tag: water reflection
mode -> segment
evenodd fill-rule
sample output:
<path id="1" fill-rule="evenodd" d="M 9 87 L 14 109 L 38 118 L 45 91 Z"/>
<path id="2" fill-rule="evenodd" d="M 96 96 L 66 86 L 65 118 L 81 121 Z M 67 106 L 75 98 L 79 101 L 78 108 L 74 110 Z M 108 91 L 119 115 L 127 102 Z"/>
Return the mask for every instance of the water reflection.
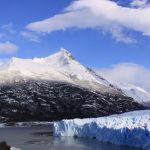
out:
<path id="1" fill-rule="evenodd" d="M 123 146 L 117 146 L 112 144 L 99 142 L 97 140 L 93 139 L 79 138 L 63 137 L 61 138 L 52 136 L 52 128 L 51 128 L 48 126 L 42 126 L 38 127 L 33 127 L 17 128 L 13 127 L 0 129 L 0 141 L 4 140 L 8 142 L 11 145 L 22 149 L 23 150 L 141 150 L 135 148 Z"/>
<path id="2" fill-rule="evenodd" d="M 69 138 L 64 137 L 66 138 L 56 138 L 52 141 L 54 141 L 53 146 L 54 150 L 56 146 L 59 145 L 63 146 L 64 145 L 68 147 L 69 150 L 70 148 L 74 150 L 74 147 L 77 150 L 139 150 L 141 149 L 137 149 L 133 147 L 122 146 L 112 145 L 114 144 L 100 142 L 94 139 L 80 138 L 71 138 L 67 137 Z"/>

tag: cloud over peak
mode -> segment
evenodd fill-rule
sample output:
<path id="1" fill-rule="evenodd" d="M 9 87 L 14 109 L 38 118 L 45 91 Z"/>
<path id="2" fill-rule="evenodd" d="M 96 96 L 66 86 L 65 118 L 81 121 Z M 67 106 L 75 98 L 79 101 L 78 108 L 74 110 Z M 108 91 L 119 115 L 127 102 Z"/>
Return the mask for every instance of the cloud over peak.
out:
<path id="1" fill-rule="evenodd" d="M 99 28 L 101 29 L 105 29 L 105 31 L 111 33 L 113 37 L 120 41 L 127 43 L 135 42 L 135 40 L 124 32 L 124 28 L 129 29 L 133 31 L 137 31 L 143 34 L 144 35 L 150 36 L 150 22 L 149 17 L 150 11 L 150 7 L 138 8 L 132 8 L 120 6 L 115 2 L 110 0 L 78 0 L 76 1 L 75 1 L 66 8 L 64 10 L 61 14 L 57 14 L 54 16 L 50 18 L 36 22 L 31 23 L 27 25 L 27 29 L 38 32 L 50 33 L 51 32 L 59 30 L 65 30 L 69 28 L 76 28 L 83 29 L 90 28 L 95 29 Z M 146 3 L 147 2 L 141 4 L 141 3 L 137 0 L 134 0 L 132 4 L 132 5 L 142 4 L 141 5 Z"/>
<path id="2" fill-rule="evenodd" d="M 149 82 L 150 76 L 150 69 L 140 65 L 132 63 L 122 63 L 120 64 L 114 65 L 111 67 L 107 68 L 95 69 L 99 74 L 103 76 L 110 81 L 114 83 L 118 83 L 118 82 L 134 84 L 142 87 L 146 89 L 150 92 L 150 86 Z"/>

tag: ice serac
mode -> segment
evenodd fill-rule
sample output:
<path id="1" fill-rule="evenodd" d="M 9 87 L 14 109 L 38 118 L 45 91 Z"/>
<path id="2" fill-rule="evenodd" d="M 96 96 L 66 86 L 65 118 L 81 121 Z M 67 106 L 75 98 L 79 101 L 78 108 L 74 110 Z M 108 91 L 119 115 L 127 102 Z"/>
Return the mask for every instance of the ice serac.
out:
<path id="1" fill-rule="evenodd" d="M 125 145 L 139 147 L 144 149 L 145 150 L 149 150 L 150 148 L 150 110 L 145 110 L 147 111 L 138 111 L 126 113 L 119 115 L 112 115 L 112 116 L 96 118 L 84 119 L 63 120 L 59 122 L 54 123 L 54 135 L 57 136 L 66 136 L 85 137 L 92 138 L 96 139 L 100 141 L 114 143 L 112 144 Z"/>
<path id="2" fill-rule="evenodd" d="M 17 121 L 47 121 L 63 119 L 95 117 L 105 116 L 134 110 L 145 109 L 145 107 L 140 104 L 136 102 L 131 98 L 124 95 L 121 90 L 120 90 L 111 84 L 106 80 L 100 76 L 95 73 L 92 69 L 85 67 L 75 60 L 71 53 L 64 49 L 62 49 L 54 54 L 45 58 L 23 59 L 17 58 L 13 58 L 6 63 L 0 66 L 0 122 Z"/>

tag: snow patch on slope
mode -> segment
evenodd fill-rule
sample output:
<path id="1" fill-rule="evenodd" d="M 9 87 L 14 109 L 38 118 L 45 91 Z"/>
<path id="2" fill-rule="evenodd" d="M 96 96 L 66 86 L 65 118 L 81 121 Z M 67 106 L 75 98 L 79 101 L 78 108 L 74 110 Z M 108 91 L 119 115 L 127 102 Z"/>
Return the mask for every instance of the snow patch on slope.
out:
<path id="1" fill-rule="evenodd" d="M 69 136 L 84 137 L 95 138 L 100 141 L 107 142 L 109 142 L 120 145 L 125 145 L 139 147 L 143 148 L 145 150 L 149 150 L 150 148 L 150 110 L 145 110 L 147 111 L 140 111 L 130 112 L 119 115 L 112 115 L 112 116 L 96 118 L 84 119 L 63 120 L 59 122 L 54 123 L 54 135 L 57 136 Z"/>

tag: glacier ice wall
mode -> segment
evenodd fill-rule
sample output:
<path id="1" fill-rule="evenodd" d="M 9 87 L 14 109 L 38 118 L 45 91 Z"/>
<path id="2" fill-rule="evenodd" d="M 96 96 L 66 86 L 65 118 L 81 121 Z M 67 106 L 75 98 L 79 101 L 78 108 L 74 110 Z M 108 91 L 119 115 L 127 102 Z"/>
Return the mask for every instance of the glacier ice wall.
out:
<path id="1" fill-rule="evenodd" d="M 139 147 L 143 148 L 145 150 L 150 150 L 150 110 L 145 110 L 147 111 L 138 111 L 126 113 L 119 115 L 112 115 L 112 116 L 96 118 L 84 119 L 63 120 L 59 122 L 55 122 L 54 125 L 54 136 L 66 136 L 85 137 L 92 138 L 96 139 L 100 141 L 114 143 L 112 144 L 125 145 Z"/>

